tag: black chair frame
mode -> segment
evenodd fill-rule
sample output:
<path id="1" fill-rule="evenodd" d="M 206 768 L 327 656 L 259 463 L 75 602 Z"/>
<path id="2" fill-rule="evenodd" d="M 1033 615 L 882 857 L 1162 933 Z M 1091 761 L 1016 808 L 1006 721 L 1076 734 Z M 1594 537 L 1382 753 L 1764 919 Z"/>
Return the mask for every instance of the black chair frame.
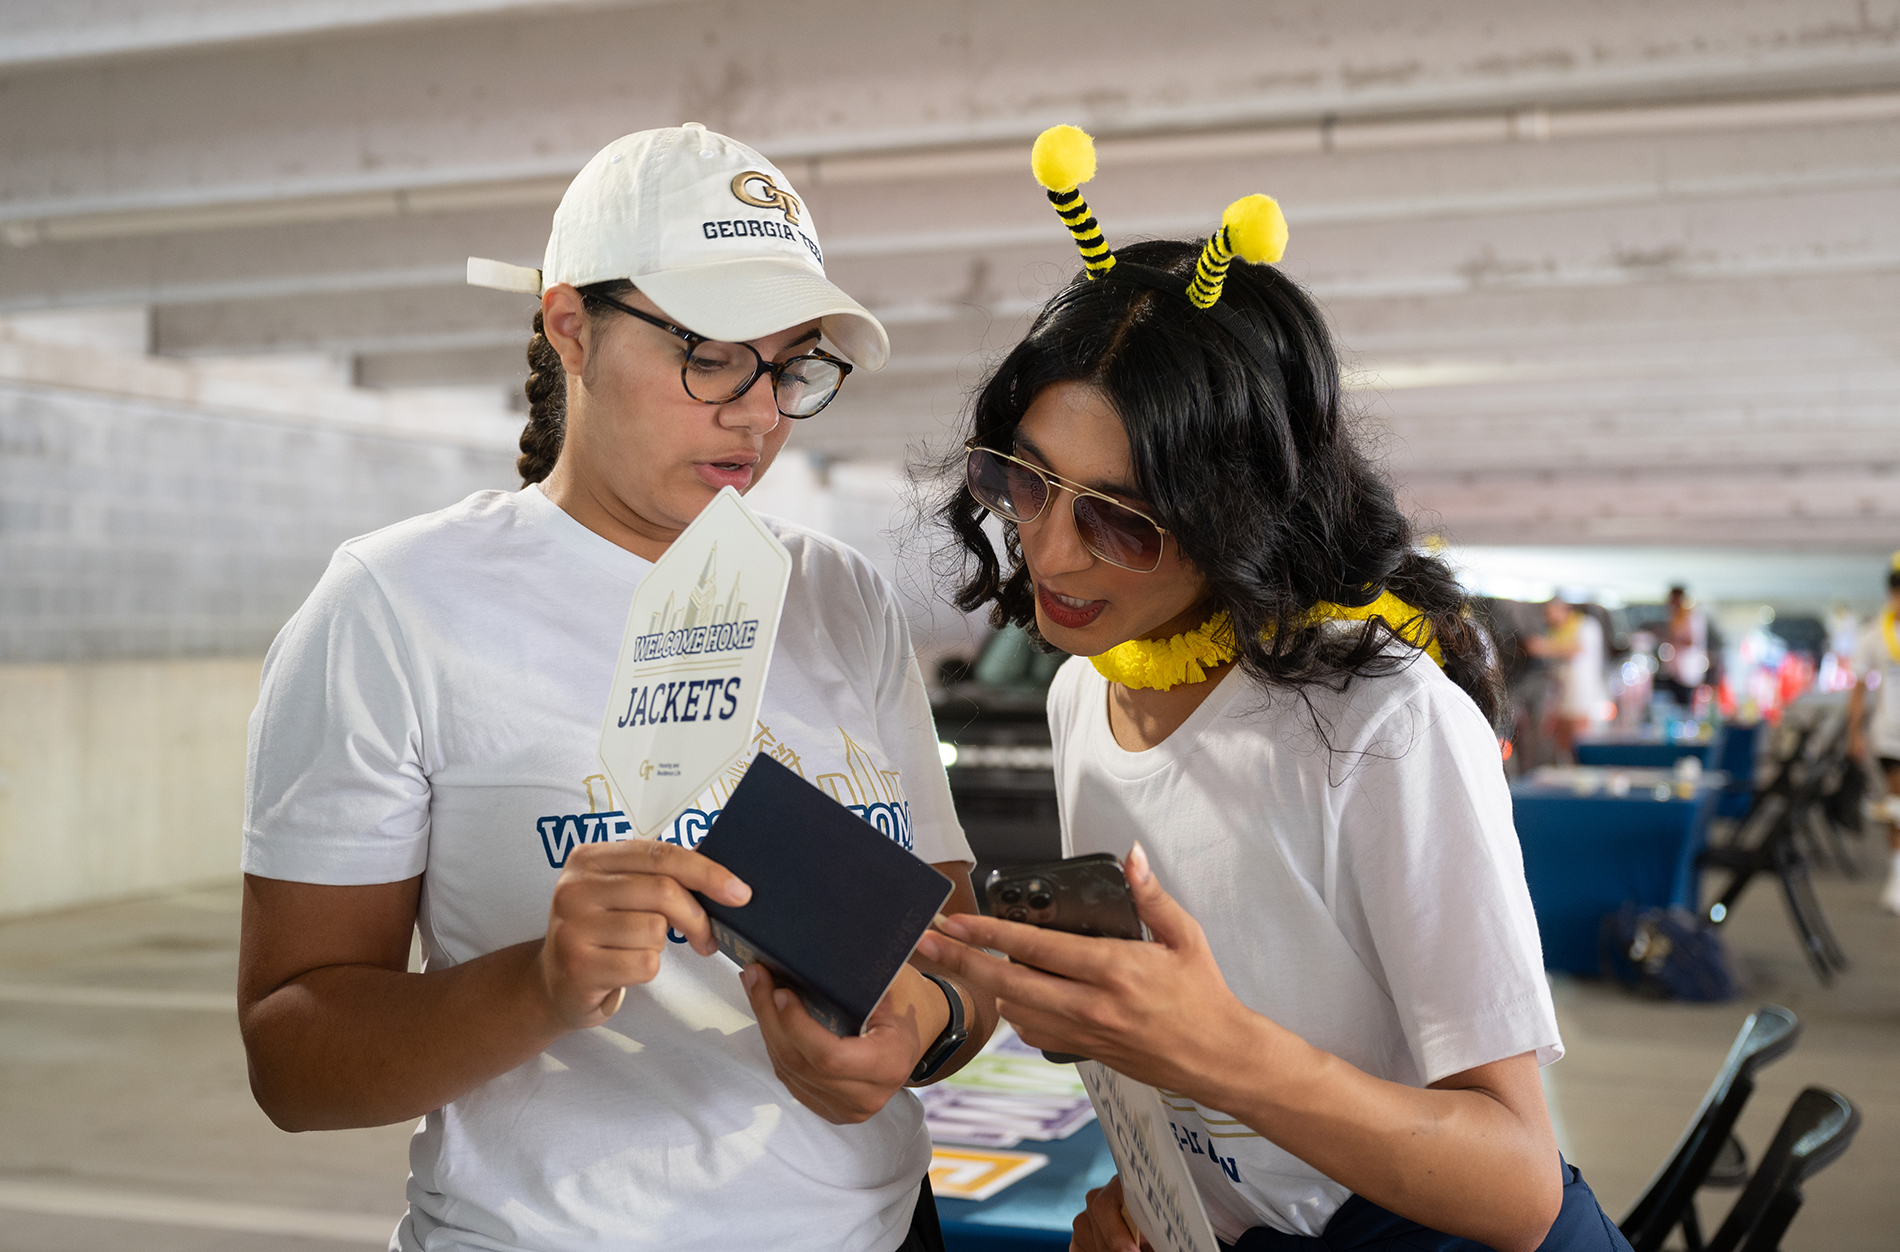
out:
<path id="1" fill-rule="evenodd" d="M 1802 1184 L 1846 1152 L 1861 1124 L 1861 1113 L 1846 1097 L 1828 1088 L 1809 1086 L 1796 1098 L 1750 1181 L 1707 1246 L 1706 1252 L 1778 1252 L 1780 1241 L 1805 1200 Z"/>
<path id="2" fill-rule="evenodd" d="M 1745 1155 L 1733 1135 L 1734 1127 L 1755 1086 L 1757 1071 L 1788 1053 L 1797 1043 L 1801 1029 L 1798 1019 L 1787 1009 L 1769 1003 L 1756 1010 L 1745 1021 L 1714 1080 L 1671 1155 L 1619 1226 L 1635 1252 L 1659 1252 L 1672 1230 L 1681 1225 L 1690 1252 L 1702 1252 L 1703 1242 L 1692 1201 L 1698 1189 L 1710 1183 L 1711 1170 L 1722 1160 L 1729 1180 L 1745 1170 Z"/>
<path id="3" fill-rule="evenodd" d="M 1804 953 L 1822 984 L 1830 984 L 1835 973 L 1847 969 L 1848 961 L 1816 897 L 1801 841 L 1809 823 L 1822 813 L 1823 792 L 1845 748 L 1844 717 L 1824 717 L 1817 725 L 1789 732 L 1794 736 L 1793 748 L 1785 753 L 1769 784 L 1758 791 L 1748 812 L 1728 844 L 1706 848 L 1697 859 L 1700 868 L 1728 870 L 1728 882 L 1706 914 L 1711 924 L 1719 925 L 1730 916 L 1740 897 L 1757 874 L 1773 873 L 1779 882 Z"/>

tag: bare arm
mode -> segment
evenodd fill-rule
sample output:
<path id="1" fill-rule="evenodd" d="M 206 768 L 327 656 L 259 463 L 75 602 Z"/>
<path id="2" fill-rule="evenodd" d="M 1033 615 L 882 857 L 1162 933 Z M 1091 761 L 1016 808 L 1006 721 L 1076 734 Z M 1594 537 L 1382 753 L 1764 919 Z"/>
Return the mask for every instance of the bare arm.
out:
<path id="1" fill-rule="evenodd" d="M 244 886 L 239 999 L 252 1088 L 260 1106 L 281 1129 L 296 1131 L 378 1125 L 415 1118 L 524 1060 L 563 1033 L 535 994 L 530 974 L 540 943 L 524 944 L 428 975 L 409 974 L 406 969 L 420 879 L 366 886 L 323 886 L 247 876 Z"/>
<path id="2" fill-rule="evenodd" d="M 937 1072 L 931 1081 L 940 1081 L 959 1071 L 989 1040 L 999 1019 L 995 997 L 982 989 L 967 985 L 956 979 L 954 972 L 930 960 L 921 953 L 915 953 L 911 959 L 916 966 L 950 980 L 962 998 L 969 1037 L 964 1044 Z M 971 883 L 968 865 L 962 862 L 936 863 L 935 868 L 952 880 L 953 890 L 942 911 L 947 915 L 980 915 Z M 943 1028 L 939 1027 L 926 1037 L 926 1043 L 936 1038 Z"/>
<path id="3" fill-rule="evenodd" d="M 1211 1107 L 1222 1108 L 1311 1165 L 1375 1203 L 1435 1229 L 1472 1238 L 1504 1252 L 1530 1252 L 1542 1243 L 1562 1204 L 1559 1155 L 1544 1103 L 1535 1055 L 1527 1053 L 1470 1069 L 1420 1089 L 1375 1078 L 1259 1017 L 1248 1041 L 1263 1047 L 1253 1058 L 1277 1080 L 1263 1084 L 1253 1075 L 1228 1074 L 1205 1096 Z"/>
<path id="4" fill-rule="evenodd" d="M 1846 718 L 1848 755 L 1857 760 L 1864 759 L 1866 755 L 1865 727 L 1866 691 L 1866 681 L 1864 675 L 1856 681 L 1849 695 Z"/>
<path id="5" fill-rule="evenodd" d="M 1558 643 L 1550 635 L 1527 637 L 1522 641 L 1525 651 L 1532 656 L 1547 659 L 1568 659 L 1576 655 L 1581 649 L 1581 644 L 1575 641 Z"/>
<path id="6" fill-rule="evenodd" d="M 1531 1053 L 1472 1068 L 1421 1089 L 1373 1077 L 1240 1004 L 1225 984 L 1200 928 L 1159 886 L 1135 853 L 1127 864 L 1131 889 L 1156 943 L 1092 939 L 991 919 L 951 919 L 944 927 L 963 943 L 927 936 L 933 958 L 996 994 L 1001 1012 L 1033 1046 L 1085 1054 L 1143 1082 L 1182 1093 L 1211 1109 L 1221 1110 L 1365 1198 L 1422 1224 L 1509 1252 L 1532 1252 L 1543 1240 L 1562 1205 L 1559 1157 Z M 1012 964 L 978 950 L 996 948 L 1021 962 Z M 1102 1247 L 1131 1247 L 1107 1236 Z"/>
<path id="7" fill-rule="evenodd" d="M 714 950 L 708 922 L 688 887 L 742 904 L 750 890 L 716 863 L 672 845 L 644 841 L 585 845 L 575 850 L 554 889 L 547 936 L 427 974 L 406 972 L 421 879 L 367 886 L 324 886 L 246 876 L 237 999 L 254 1095 L 275 1124 L 287 1130 L 334 1129 L 388 1124 L 418 1117 L 527 1060 L 565 1033 L 599 1023 L 618 1009 L 623 989 L 656 977 L 669 924 L 681 931 L 701 954 Z"/>

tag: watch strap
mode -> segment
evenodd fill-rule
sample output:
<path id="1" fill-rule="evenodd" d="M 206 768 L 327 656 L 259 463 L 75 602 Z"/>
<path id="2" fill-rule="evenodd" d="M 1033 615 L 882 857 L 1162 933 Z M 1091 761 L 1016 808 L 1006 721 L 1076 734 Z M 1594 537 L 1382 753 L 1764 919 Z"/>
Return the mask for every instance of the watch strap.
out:
<path id="1" fill-rule="evenodd" d="M 908 1080 L 909 1084 L 920 1084 L 930 1080 L 968 1038 L 968 1034 L 961 995 L 954 984 L 939 975 L 919 970 L 922 975 L 937 985 L 946 997 L 949 1007 L 949 1019 L 942 1031 L 926 1050 Z"/>

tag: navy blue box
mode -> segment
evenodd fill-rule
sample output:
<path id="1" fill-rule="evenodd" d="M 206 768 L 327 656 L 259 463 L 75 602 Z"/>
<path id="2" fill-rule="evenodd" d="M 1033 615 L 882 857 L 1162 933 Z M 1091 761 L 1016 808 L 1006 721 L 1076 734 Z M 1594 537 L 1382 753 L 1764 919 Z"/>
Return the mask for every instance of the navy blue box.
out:
<path id="1" fill-rule="evenodd" d="M 809 1013 L 839 1037 L 857 1034 L 952 890 L 945 877 L 779 762 L 760 754 L 754 760 L 696 850 L 732 871 L 753 889 L 749 903 L 735 908 L 694 893 L 711 919 L 713 934 L 722 951 L 741 966 L 757 961 L 799 995 Z"/>

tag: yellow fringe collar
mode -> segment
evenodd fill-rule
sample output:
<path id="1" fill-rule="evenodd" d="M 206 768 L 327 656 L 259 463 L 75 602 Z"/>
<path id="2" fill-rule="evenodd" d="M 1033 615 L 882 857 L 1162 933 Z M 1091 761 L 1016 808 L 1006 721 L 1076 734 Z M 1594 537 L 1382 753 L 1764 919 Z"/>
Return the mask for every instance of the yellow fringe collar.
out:
<path id="1" fill-rule="evenodd" d="M 1107 680 L 1132 688 L 1151 688 L 1165 691 L 1183 683 L 1205 682 L 1207 669 L 1229 662 L 1237 654 L 1226 612 L 1221 610 L 1193 630 L 1162 640 L 1129 640 L 1090 660 L 1093 666 Z"/>
<path id="2" fill-rule="evenodd" d="M 1091 659 L 1092 666 L 1107 680 L 1130 688 L 1168 690 L 1176 685 L 1199 683 L 1207 679 L 1207 670 L 1229 662 L 1237 655 L 1227 614 L 1221 610 L 1198 627 L 1165 640 L 1129 640 Z M 1443 652 L 1423 614 L 1388 591 L 1366 606 L 1352 607 L 1324 601 L 1314 607 L 1304 624 L 1325 620 L 1365 620 L 1379 616 L 1401 638 L 1422 650 L 1442 668 Z"/>

